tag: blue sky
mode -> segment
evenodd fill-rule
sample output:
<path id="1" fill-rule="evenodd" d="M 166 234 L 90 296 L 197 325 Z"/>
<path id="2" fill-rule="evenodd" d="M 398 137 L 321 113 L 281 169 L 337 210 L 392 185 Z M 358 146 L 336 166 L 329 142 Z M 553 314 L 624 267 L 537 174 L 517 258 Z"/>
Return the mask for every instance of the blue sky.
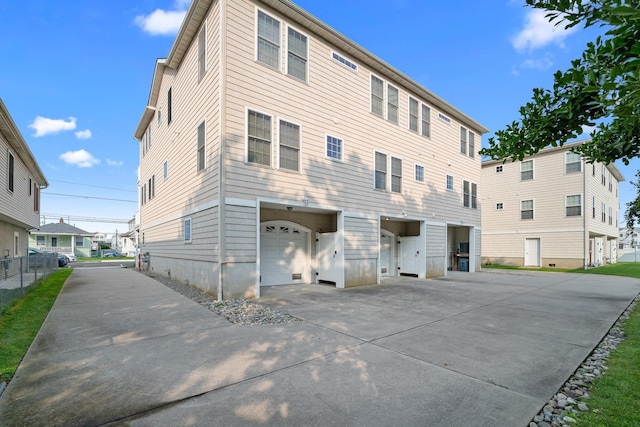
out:
<path id="1" fill-rule="evenodd" d="M 48 180 L 50 186 L 42 192 L 41 210 L 47 223 L 57 221 L 60 216 L 71 219 L 71 223 L 87 231 L 98 231 L 110 234 L 127 229 L 127 224 L 115 221 L 132 219 L 137 207 L 137 171 L 139 150 L 133 134 L 147 101 L 156 58 L 168 54 L 189 1 L 147 0 L 78 1 L 74 0 L 24 0 L 0 3 L 0 56 L 2 63 L 0 74 L 0 95 Z M 533 87 L 551 87 L 553 72 L 567 68 L 571 60 L 579 57 L 587 42 L 594 39 L 601 29 L 553 29 L 539 12 L 524 6 L 524 0 L 439 2 L 419 0 L 297 0 L 297 4 L 493 131 L 498 130 L 517 118 L 518 108 L 530 99 Z M 621 217 L 626 204 L 636 193 L 631 183 L 640 163 L 634 161 L 629 167 L 617 164 L 628 181 L 621 184 Z"/>

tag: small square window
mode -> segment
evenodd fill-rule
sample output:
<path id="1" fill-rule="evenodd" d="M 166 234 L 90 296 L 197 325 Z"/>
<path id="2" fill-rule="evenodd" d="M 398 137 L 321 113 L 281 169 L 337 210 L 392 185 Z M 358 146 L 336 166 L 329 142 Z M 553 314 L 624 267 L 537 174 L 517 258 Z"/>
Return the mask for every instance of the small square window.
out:
<path id="1" fill-rule="evenodd" d="M 326 147 L 327 157 L 337 160 L 342 160 L 343 152 L 343 143 L 342 139 L 341 139 L 327 135 L 326 140 Z"/>

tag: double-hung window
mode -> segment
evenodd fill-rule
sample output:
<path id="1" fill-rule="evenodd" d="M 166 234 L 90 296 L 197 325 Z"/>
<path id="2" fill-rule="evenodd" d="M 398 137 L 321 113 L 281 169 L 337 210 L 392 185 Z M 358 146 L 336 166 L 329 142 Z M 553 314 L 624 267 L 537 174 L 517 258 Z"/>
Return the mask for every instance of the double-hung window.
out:
<path id="1" fill-rule="evenodd" d="M 167 109 L 167 118 L 168 124 L 170 124 L 172 120 L 172 88 L 169 88 L 167 96 L 167 104 L 168 102 Z"/>
<path id="2" fill-rule="evenodd" d="M 300 150 L 300 126 L 280 119 L 279 134 L 279 167 L 285 169 L 296 171 L 300 170 L 299 160 Z"/>
<path id="3" fill-rule="evenodd" d="M 402 193 L 402 160 L 398 158 L 391 157 L 391 192 Z"/>
<path id="4" fill-rule="evenodd" d="M 197 171 L 199 172 L 205 169 L 205 123 L 204 121 L 197 127 Z"/>
<path id="5" fill-rule="evenodd" d="M 304 81 L 306 81 L 307 74 L 308 52 L 308 37 L 302 34 L 290 27 L 288 29 L 288 40 L 287 73 L 292 76 Z"/>
<path id="6" fill-rule="evenodd" d="M 467 153 L 467 129 L 463 127 L 460 127 L 460 153 L 466 155 Z"/>
<path id="7" fill-rule="evenodd" d="M 279 68 L 280 48 L 280 22 L 272 17 L 258 10 L 258 23 L 257 46 L 257 60 L 265 64 L 274 68 Z"/>
<path id="8" fill-rule="evenodd" d="M 374 188 L 381 190 L 386 190 L 387 172 L 387 155 L 379 152 L 375 152 L 375 165 L 374 184 Z"/>
<path id="9" fill-rule="evenodd" d="M 571 152 L 567 152 L 565 159 L 565 173 L 581 172 L 582 159 L 580 155 L 576 153 Z"/>
<path id="10" fill-rule="evenodd" d="M 530 219 L 534 219 L 534 201 L 532 200 L 522 200 L 521 203 L 521 219 L 524 220 Z"/>
<path id="11" fill-rule="evenodd" d="M 337 160 L 342 160 L 343 152 L 343 143 L 342 139 L 327 135 L 326 138 L 326 149 L 327 157 Z"/>
<path id="12" fill-rule="evenodd" d="M 371 112 L 379 116 L 383 117 L 384 90 L 384 85 L 383 81 L 372 74 L 371 79 Z"/>
<path id="13" fill-rule="evenodd" d="M 451 191 L 454 190 L 454 177 L 450 175 L 446 175 L 446 189 Z"/>
<path id="14" fill-rule="evenodd" d="M 477 209 L 477 184 L 469 182 L 470 181 L 463 180 L 463 206 L 468 207 L 473 209 Z"/>
<path id="15" fill-rule="evenodd" d="M 409 128 L 411 131 L 418 132 L 419 114 L 419 101 L 413 98 L 409 98 Z"/>
<path id="16" fill-rule="evenodd" d="M 267 115 L 250 110 L 248 113 L 248 148 L 247 161 L 251 163 L 256 163 L 268 166 L 271 166 L 271 117 Z"/>
<path id="17" fill-rule="evenodd" d="M 398 111 L 399 93 L 398 89 L 390 85 L 387 85 L 387 119 L 391 122 L 398 124 Z"/>
<path id="18" fill-rule="evenodd" d="M 570 195 L 566 197 L 566 216 L 582 216 L 582 208 L 581 195 Z"/>
<path id="19" fill-rule="evenodd" d="M 530 180 L 534 178 L 533 166 L 533 160 L 528 160 L 526 161 L 522 161 L 521 164 L 521 181 L 528 180 Z"/>
<path id="20" fill-rule="evenodd" d="M 472 131 L 468 131 L 468 156 L 472 158 L 476 157 L 475 156 L 475 135 Z"/>
<path id="21" fill-rule="evenodd" d="M 430 138 L 431 134 L 431 111 L 429 107 L 423 104 L 422 107 L 422 132 L 421 132 L 423 136 Z"/>
<path id="22" fill-rule="evenodd" d="M 603 201 L 601 207 L 601 222 L 605 223 L 606 221 L 606 205 Z"/>

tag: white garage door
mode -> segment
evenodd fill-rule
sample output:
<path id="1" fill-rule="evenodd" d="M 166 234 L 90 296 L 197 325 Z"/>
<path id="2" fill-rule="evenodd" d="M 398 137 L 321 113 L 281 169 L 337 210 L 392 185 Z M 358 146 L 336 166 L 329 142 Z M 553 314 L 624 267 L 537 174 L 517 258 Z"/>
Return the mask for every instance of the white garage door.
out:
<path id="1" fill-rule="evenodd" d="M 261 286 L 303 283 L 305 282 L 308 263 L 307 244 L 308 232 L 301 227 L 297 227 L 290 223 L 270 223 L 261 225 Z"/>

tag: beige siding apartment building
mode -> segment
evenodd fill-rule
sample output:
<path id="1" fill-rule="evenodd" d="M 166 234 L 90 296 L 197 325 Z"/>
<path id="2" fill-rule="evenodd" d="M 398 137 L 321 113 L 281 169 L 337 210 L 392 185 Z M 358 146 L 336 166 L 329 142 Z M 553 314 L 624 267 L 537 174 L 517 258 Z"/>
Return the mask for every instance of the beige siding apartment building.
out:
<path id="1" fill-rule="evenodd" d="M 149 255 L 146 267 L 205 289 L 221 298 L 259 296 L 262 285 L 328 283 L 340 288 L 378 283 L 382 276 L 407 275 L 421 278 L 443 276 L 451 269 L 476 271 L 480 268 L 480 211 L 478 202 L 481 164 L 477 151 L 486 128 L 291 2 L 283 0 L 193 0 L 168 57 L 157 61 L 149 99 L 134 135 L 140 143 L 140 251 Z"/>
<path id="2" fill-rule="evenodd" d="M 29 238 L 28 230 L 39 226 L 40 204 L 40 190 L 48 185 L 47 181 L 32 153 L 9 113 L 4 103 L 0 99 L 0 179 L 3 188 L 0 192 L 0 259 L 5 257 L 10 258 L 27 255 Z"/>
<path id="3" fill-rule="evenodd" d="M 616 262 L 618 242 L 619 183 L 625 179 L 614 164 L 588 163 L 570 150 L 583 142 L 577 142 L 560 147 L 548 148 L 519 162 L 486 161 L 482 165 L 482 263 L 537 267 L 580 268 Z"/>

